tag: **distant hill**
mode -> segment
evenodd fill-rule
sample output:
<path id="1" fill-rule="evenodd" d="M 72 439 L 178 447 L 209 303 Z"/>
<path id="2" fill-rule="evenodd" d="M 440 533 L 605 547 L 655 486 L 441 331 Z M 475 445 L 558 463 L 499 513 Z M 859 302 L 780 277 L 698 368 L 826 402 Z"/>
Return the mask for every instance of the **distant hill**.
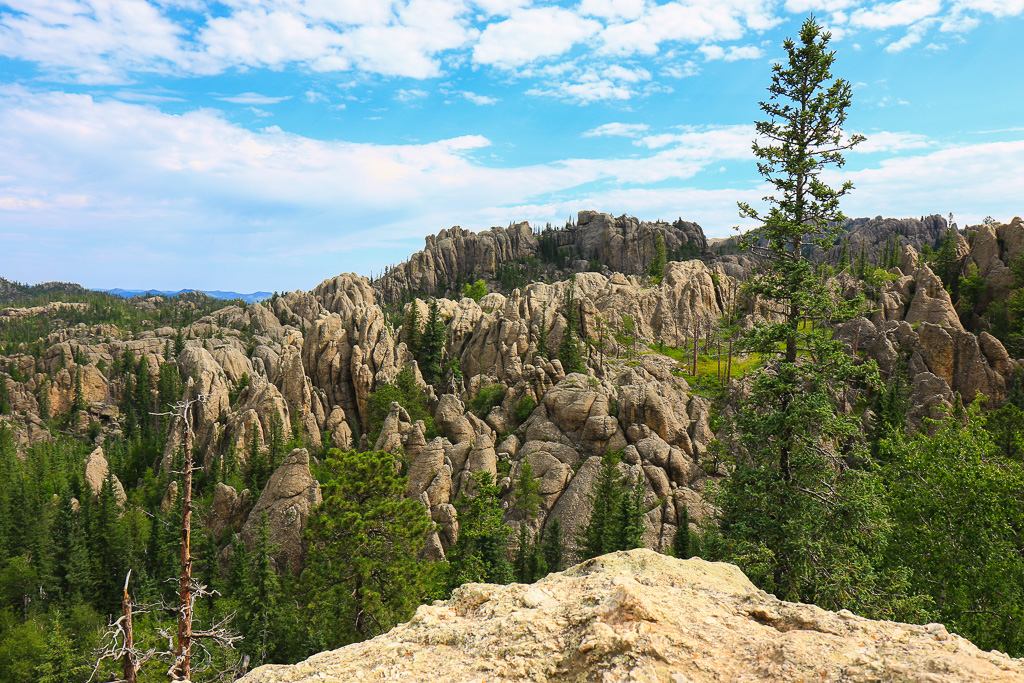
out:
<path id="1" fill-rule="evenodd" d="M 32 285 L 8 280 L 0 276 L 0 303 L 6 303 L 39 295 L 49 294 L 61 292 L 76 293 L 85 291 L 82 287 L 76 283 L 60 282 L 49 282 Z"/>
<path id="2" fill-rule="evenodd" d="M 199 292 L 215 299 L 226 300 L 240 299 L 248 303 L 254 303 L 262 301 L 272 296 L 272 292 L 257 292 L 246 294 L 216 290 L 208 291 L 204 290 L 184 289 L 176 291 L 151 289 L 147 290 L 129 290 L 117 288 L 116 289 L 98 290 L 126 298 L 142 295 L 157 295 L 171 297 L 186 293 Z"/>

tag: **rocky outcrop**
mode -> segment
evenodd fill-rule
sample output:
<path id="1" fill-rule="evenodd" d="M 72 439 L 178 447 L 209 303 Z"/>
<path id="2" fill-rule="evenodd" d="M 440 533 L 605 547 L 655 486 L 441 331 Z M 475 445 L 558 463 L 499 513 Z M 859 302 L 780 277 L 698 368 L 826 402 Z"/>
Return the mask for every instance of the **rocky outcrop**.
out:
<path id="1" fill-rule="evenodd" d="M 375 302 L 374 291 L 367 278 L 351 273 L 346 273 L 321 282 L 314 290 L 312 294 L 321 305 L 328 311 L 345 316 L 358 306 L 373 306 Z"/>
<path id="2" fill-rule="evenodd" d="M 685 251 L 693 256 L 707 252 L 707 241 L 699 224 L 679 220 L 671 224 L 661 221 L 649 223 L 625 215 L 618 217 L 592 211 L 580 211 L 577 222 L 558 229 L 548 229 L 538 236 L 526 222 L 475 233 L 469 232 L 457 226 L 427 237 L 425 248 L 388 272 L 374 283 L 380 299 L 389 303 L 399 301 L 409 293 L 417 292 L 422 296 L 440 296 L 447 293 L 451 284 L 460 279 L 475 277 L 495 280 L 499 265 L 541 256 L 541 239 L 548 240 L 555 249 L 561 250 L 571 264 L 570 271 L 586 270 L 589 262 L 598 262 L 614 273 L 643 274 L 653 258 L 657 234 L 661 233 L 669 254 Z"/>
<path id="3" fill-rule="evenodd" d="M 947 220 L 943 217 L 936 214 L 919 219 L 913 218 L 896 219 L 883 217 L 848 219 L 844 224 L 848 258 L 853 261 L 859 257 L 863 248 L 868 263 L 874 264 L 878 262 L 890 239 L 897 239 L 901 245 L 913 247 L 918 253 L 924 245 L 934 248 L 940 243 L 947 229 Z M 816 249 L 814 256 L 834 265 L 838 263 L 842 249 L 841 242 L 823 253 Z"/>
<path id="4" fill-rule="evenodd" d="M 208 515 L 206 523 L 213 535 L 215 540 L 219 542 L 228 530 L 238 530 L 245 520 L 251 504 L 249 489 L 245 489 L 239 494 L 234 487 L 218 482 L 215 488 L 213 500 Z"/>
<path id="5" fill-rule="evenodd" d="M 102 447 L 98 447 L 85 459 L 84 470 L 84 478 L 92 493 L 94 499 L 99 499 L 104 483 L 110 474 L 109 464 L 105 457 Z M 128 499 L 121 483 L 115 475 L 111 479 L 114 496 L 118 505 L 123 506 Z"/>
<path id="6" fill-rule="evenodd" d="M 347 311 L 344 316 L 336 313 L 321 315 L 313 321 L 302 344 L 302 366 L 312 386 L 322 391 L 327 407 L 339 406 L 347 418 L 355 418 L 361 426 L 366 423 L 369 396 L 378 383 L 392 379 L 410 357 L 402 344 L 396 345 L 393 333 L 382 310 L 376 306 L 359 305 Z"/>
<path id="7" fill-rule="evenodd" d="M 310 513 L 322 500 L 319 485 L 310 470 L 309 453 L 304 449 L 294 449 L 271 476 L 259 499 L 249 515 L 241 533 L 244 541 L 251 547 L 263 515 L 267 515 L 271 544 L 279 547 L 279 552 L 273 557 L 280 572 L 289 569 L 297 575 L 300 571 L 304 548 L 302 541 L 302 533 Z M 230 498 L 230 492 L 226 491 L 221 494 Z"/>
<path id="8" fill-rule="evenodd" d="M 1024 661 L 994 652 L 984 652 L 939 624 L 919 625 L 869 620 L 845 611 L 829 612 L 815 606 L 785 602 L 756 589 L 736 566 L 695 559 L 680 561 L 645 549 L 604 555 L 529 585 L 468 584 L 457 589 L 450 600 L 420 607 L 411 620 L 374 639 L 317 655 L 295 665 L 262 666 L 241 679 L 245 683 L 313 683 L 317 681 L 571 681 L 846 681 L 850 682 L 927 681 L 943 682 L 1024 681 Z"/>
<path id="9" fill-rule="evenodd" d="M 461 276 L 493 277 L 497 265 L 535 256 L 538 246 L 538 241 L 528 223 L 522 222 L 505 228 L 497 227 L 478 233 L 473 233 L 456 226 L 425 238 L 425 248 L 411 256 L 409 260 L 392 269 L 375 283 L 375 288 L 384 302 L 398 301 L 406 292 L 417 291 L 425 295 L 443 294 L 449 285 Z"/>

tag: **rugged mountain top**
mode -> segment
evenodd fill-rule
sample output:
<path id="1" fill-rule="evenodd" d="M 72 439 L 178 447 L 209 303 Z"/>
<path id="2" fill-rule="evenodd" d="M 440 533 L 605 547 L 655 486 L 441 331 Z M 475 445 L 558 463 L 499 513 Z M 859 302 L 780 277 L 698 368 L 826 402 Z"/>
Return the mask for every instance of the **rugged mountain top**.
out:
<path id="1" fill-rule="evenodd" d="M 825 251 L 815 248 L 813 258 L 835 265 L 840 262 L 845 248 L 847 258 L 856 259 L 863 249 L 866 259 L 872 264 L 877 263 L 884 251 L 891 247 L 890 240 L 898 241 L 899 246 L 910 246 L 918 252 L 926 245 L 933 248 L 938 246 L 947 228 L 947 219 L 937 214 L 917 218 L 885 218 L 881 216 L 847 219 L 843 224 L 844 234 L 833 247 Z M 724 239 L 718 238 L 711 241 L 710 247 L 715 253 L 728 254 L 734 253 L 739 250 L 737 236 Z"/>
<path id="2" fill-rule="evenodd" d="M 525 222 L 473 233 L 456 226 L 425 238 L 425 248 L 391 270 L 373 284 L 383 303 L 393 303 L 407 298 L 409 294 L 442 296 L 448 293 L 462 281 L 478 278 L 496 281 L 508 280 L 512 268 L 526 282 L 552 275 L 552 270 L 566 272 L 554 273 L 556 279 L 562 279 L 570 272 L 578 272 L 592 267 L 607 267 L 610 273 L 639 274 L 645 272 L 654 254 L 657 234 L 662 234 L 669 258 L 696 257 L 707 251 L 707 242 L 700 225 L 680 219 L 671 224 L 663 221 L 647 222 L 625 215 L 617 217 L 592 211 L 580 211 L 576 222 L 561 228 L 547 228 L 537 233 Z"/>
<path id="3" fill-rule="evenodd" d="M 292 666 L 263 666 L 240 680 L 246 683 L 286 683 L 395 680 L 466 681 L 822 681 L 1024 681 L 1024 661 L 995 652 L 986 653 L 938 624 L 922 626 L 864 619 L 846 611 L 834 613 L 809 605 L 784 602 L 756 589 L 736 566 L 694 559 L 681 561 L 645 549 L 604 555 L 529 585 L 467 584 L 456 590 L 451 600 L 421 607 L 411 621 L 375 639 L 318 655 Z"/>

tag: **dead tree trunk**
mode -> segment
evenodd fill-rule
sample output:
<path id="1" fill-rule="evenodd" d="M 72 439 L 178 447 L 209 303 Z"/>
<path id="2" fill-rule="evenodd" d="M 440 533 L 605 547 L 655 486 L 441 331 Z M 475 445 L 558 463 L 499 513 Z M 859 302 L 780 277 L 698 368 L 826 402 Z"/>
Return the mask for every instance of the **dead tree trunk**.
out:
<path id="1" fill-rule="evenodd" d="M 123 673 L 125 683 L 135 683 L 138 669 L 134 649 L 134 640 L 132 610 L 132 605 L 128 591 L 128 587 L 131 571 L 129 570 L 125 582 L 122 601 L 124 640 Z"/>
<path id="2" fill-rule="evenodd" d="M 696 379 L 698 360 L 698 351 L 700 340 L 700 332 L 696 320 L 694 320 L 693 333 L 693 359 L 692 363 L 693 367 L 692 375 Z"/>
<path id="3" fill-rule="evenodd" d="M 731 381 L 731 367 L 733 355 L 733 346 L 734 340 L 732 335 L 730 334 L 729 342 L 728 347 L 728 359 L 726 373 L 726 385 L 728 386 Z"/>
<path id="4" fill-rule="evenodd" d="M 192 585 L 191 527 L 192 503 L 192 476 L 193 472 L 191 414 L 193 401 L 186 401 L 183 407 L 182 414 L 184 438 L 184 473 L 182 489 L 182 509 L 179 582 L 179 614 L 174 666 L 171 671 L 172 680 L 190 681 L 191 671 L 192 621 L 193 614 Z"/>

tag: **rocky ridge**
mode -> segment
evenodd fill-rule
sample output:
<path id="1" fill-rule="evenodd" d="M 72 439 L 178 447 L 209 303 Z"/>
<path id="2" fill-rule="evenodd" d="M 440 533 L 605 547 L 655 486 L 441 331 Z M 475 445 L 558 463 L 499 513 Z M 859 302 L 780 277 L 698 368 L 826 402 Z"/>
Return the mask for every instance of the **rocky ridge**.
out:
<path id="1" fill-rule="evenodd" d="M 167 327 L 128 334 L 109 325 L 70 328 L 50 335 L 40 358 L 19 352 L 0 359 L 22 382 L 3 375 L 15 414 L 3 417 L 21 444 L 51 437 L 38 415 L 43 394 L 56 414 L 71 409 L 78 376 L 87 408 L 78 422 L 81 433 L 98 430 L 97 442 L 120 432 L 123 382 L 104 370 L 127 350 L 145 361 L 152 377 L 163 363 L 176 363 L 187 397 L 206 396 L 193 415 L 200 461 L 208 471 L 230 451 L 243 472 L 251 452 L 266 452 L 274 435 L 298 433 L 315 452 L 327 437 L 335 448 L 377 448 L 402 455 L 410 464 L 407 495 L 421 500 L 438 526 L 430 551 L 440 558 L 458 535 L 454 501 L 476 471 L 489 471 L 502 487 L 509 524 L 528 523 L 536 532 L 557 517 L 570 540 L 586 518 L 602 453 L 621 449 L 623 474 L 643 475 L 648 510 L 645 545 L 659 550 L 670 546 L 683 506 L 694 525 L 712 513 L 702 498 L 705 484 L 726 472 L 706 455 L 714 434 L 711 401 L 682 377 L 676 360 L 648 349 L 648 344 L 674 346 L 714 329 L 731 307 L 745 326 L 765 315 L 755 304 L 734 298 L 742 263 L 728 260 L 670 262 L 660 283 L 621 273 L 579 272 L 574 283 L 581 333 L 592 345 L 586 374 L 566 373 L 557 359 L 539 349 L 542 336 L 556 350 L 568 323 L 564 303 L 570 282 L 535 282 L 509 293 L 437 302 L 447 328 L 446 357 L 457 360 L 463 378 L 446 386 L 426 387 L 439 435 L 428 440 L 426 427 L 395 403 L 374 444 L 363 439 L 371 393 L 407 366 L 423 381 L 407 347 L 408 335 L 380 306 L 381 290 L 362 277 L 347 273 L 324 281 L 311 292 L 291 292 L 260 305 L 227 306 L 184 327 L 184 351 L 173 353 L 177 330 Z M 867 316 L 847 322 L 834 333 L 859 357 L 876 359 L 886 380 L 905 372 L 914 425 L 982 395 L 1001 400 L 1013 375 L 1021 366 L 991 334 L 966 331 L 942 283 L 909 245 L 904 247 L 900 268 L 870 296 Z M 292 453 L 259 496 L 219 485 L 207 522 L 221 540 L 233 532 L 251 540 L 255 511 L 269 511 L 275 542 L 284 548 L 278 568 L 301 565 L 301 526 L 318 495 L 309 471 L 309 456 Z M 971 237 L 967 253 L 993 287 L 1005 281 L 1010 261 L 1024 251 L 1024 224 L 1017 218 L 1008 225 L 980 227 Z M 584 212 L 575 230 L 559 233 L 576 240 L 600 226 L 624 237 L 617 244 L 627 263 L 643 264 L 648 236 L 669 224 L 650 224 Z M 510 509 L 511 484 L 529 461 L 543 498 L 540 515 L 527 522 Z M 482 387 L 501 384 L 505 396 L 486 413 L 476 414 L 468 406 Z M 182 440 L 181 424 L 172 421 L 162 466 L 168 467 Z M 527 228 L 517 240 L 488 253 L 512 253 L 534 236 Z M 847 295 L 861 286 L 845 274 L 835 284 Z M 729 392 L 741 397 L 745 383 L 737 376 Z M 405 308 L 417 307 L 424 322 L 427 303 L 414 299 Z M 627 320 L 633 324 L 634 345 L 622 337 Z M 525 417 L 516 409 L 531 402 L 536 406 Z"/>
<path id="2" fill-rule="evenodd" d="M 671 224 L 661 221 L 649 223 L 625 215 L 617 217 L 592 211 L 580 211 L 576 223 L 568 223 L 565 227 L 537 233 L 525 222 L 473 233 L 456 226 L 425 238 L 425 248 L 391 270 L 373 284 L 384 304 L 399 301 L 410 292 L 417 292 L 421 297 L 445 295 L 450 285 L 462 278 L 483 278 L 494 281 L 499 265 L 539 257 L 542 239 L 549 239 L 555 249 L 564 249 L 573 265 L 568 270 L 585 271 L 591 261 L 600 262 L 612 272 L 637 275 L 645 272 L 654 254 L 656 234 L 661 233 L 669 254 L 687 244 L 696 256 L 707 252 L 707 242 L 700 226 L 695 223 L 680 221 Z"/>
<path id="3" fill-rule="evenodd" d="M 645 549 L 601 556 L 529 585 L 467 584 L 457 589 L 450 600 L 420 607 L 409 622 L 371 640 L 316 655 L 299 664 L 262 666 L 241 679 L 242 683 L 296 683 L 394 680 L 469 681 L 692 681 L 927 681 L 938 683 L 1024 680 L 1024 661 L 995 652 L 985 652 L 936 623 L 923 626 L 865 619 L 847 611 L 829 612 L 815 606 L 784 602 L 755 588 L 736 566 L 695 559 L 680 561 Z"/>

